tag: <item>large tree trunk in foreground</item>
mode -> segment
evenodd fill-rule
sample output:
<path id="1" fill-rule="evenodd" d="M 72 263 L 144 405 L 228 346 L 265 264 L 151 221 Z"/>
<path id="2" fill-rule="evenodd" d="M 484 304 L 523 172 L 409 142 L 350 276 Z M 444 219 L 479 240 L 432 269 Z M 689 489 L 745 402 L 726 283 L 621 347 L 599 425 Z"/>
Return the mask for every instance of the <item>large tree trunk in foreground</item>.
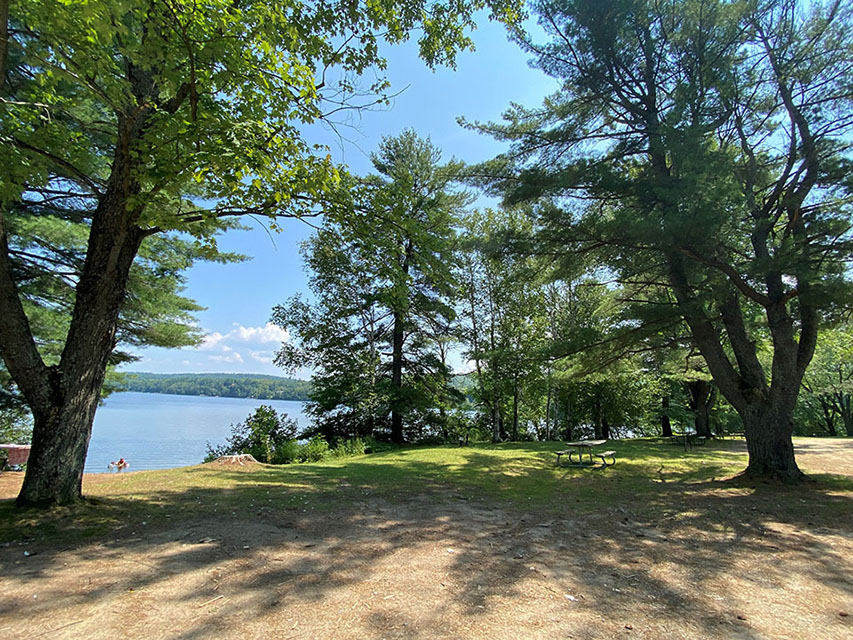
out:
<path id="1" fill-rule="evenodd" d="M 38 397 L 27 397 L 34 416 L 33 442 L 24 482 L 17 500 L 18 506 L 68 504 L 82 499 L 82 475 L 94 418 L 110 356 L 115 346 L 117 324 L 131 266 L 144 235 L 132 226 L 128 231 L 124 204 L 115 207 L 107 197 L 93 224 L 86 261 L 79 283 L 71 324 L 59 366 L 50 368 L 46 382 L 49 392 Z"/>
<path id="2" fill-rule="evenodd" d="M 142 209 L 130 207 L 128 203 L 141 190 L 134 176 L 133 141 L 138 140 L 145 120 L 140 110 L 119 116 L 117 145 L 109 181 L 93 214 L 85 259 L 75 291 L 75 303 L 59 365 L 47 367 L 37 350 L 11 274 L 5 231 L 0 223 L 0 303 L 6 315 L 0 337 L 3 359 L 31 409 L 35 420 L 32 448 L 23 485 L 17 500 L 18 506 L 68 504 L 82 499 L 82 473 L 94 416 L 110 357 L 115 347 L 119 314 L 125 296 L 130 270 L 145 234 L 136 224 Z"/>
<path id="3" fill-rule="evenodd" d="M 19 506 L 50 504 L 69 504 L 81 499 L 83 471 L 95 412 L 100 396 L 100 387 L 93 389 L 78 390 L 70 402 L 57 404 L 44 411 L 34 412 L 33 446 L 30 452 L 25 479 L 17 500 Z"/>
<path id="4" fill-rule="evenodd" d="M 793 411 L 785 407 L 777 408 L 763 404 L 757 404 L 740 413 L 745 429 L 749 463 L 744 475 L 756 477 L 770 477 L 786 481 L 797 481 L 805 476 L 796 464 L 792 440 L 793 430 Z"/>
<path id="5" fill-rule="evenodd" d="M 743 475 L 790 482 L 802 479 L 804 475 L 796 464 L 792 439 L 796 401 L 805 370 L 813 355 L 817 336 L 817 313 L 800 298 L 800 334 L 797 340 L 794 333 L 794 320 L 784 302 L 762 298 L 773 341 L 772 376 L 770 382 L 759 358 L 756 342 L 749 336 L 739 297 L 733 291 L 718 303 L 723 326 L 735 360 L 731 360 L 723 345 L 720 332 L 690 293 L 682 257 L 673 254 L 669 256 L 669 278 L 684 318 L 691 330 L 692 337 L 708 366 L 716 386 L 737 411 L 743 421 L 750 461 Z M 777 274 L 772 289 L 774 293 L 780 287 L 781 277 Z M 803 289 L 809 286 L 801 282 Z"/>

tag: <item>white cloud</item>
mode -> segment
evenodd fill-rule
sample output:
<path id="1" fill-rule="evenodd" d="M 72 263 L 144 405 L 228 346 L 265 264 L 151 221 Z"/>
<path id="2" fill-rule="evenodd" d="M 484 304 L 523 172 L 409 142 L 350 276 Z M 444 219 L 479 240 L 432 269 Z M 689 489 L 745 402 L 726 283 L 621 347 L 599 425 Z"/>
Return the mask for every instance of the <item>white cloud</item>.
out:
<path id="1" fill-rule="evenodd" d="M 289 335 L 287 331 L 271 323 L 258 327 L 247 327 L 239 325 L 224 334 L 217 332 L 207 334 L 198 349 L 204 351 L 214 351 L 226 348 L 233 349 L 238 345 L 242 345 L 258 347 L 267 347 L 280 344 L 289 340 Z"/>
<path id="2" fill-rule="evenodd" d="M 215 362 L 228 363 L 243 363 L 244 361 L 242 357 L 239 353 L 235 352 L 228 355 L 214 355 L 208 356 L 208 359 Z"/>
<path id="3" fill-rule="evenodd" d="M 234 333 L 241 341 L 252 344 L 260 344 L 264 345 L 271 344 L 279 344 L 288 340 L 289 336 L 287 331 L 271 323 L 267 323 L 264 327 L 247 327 L 239 326 L 228 334 L 230 337 Z"/>
<path id="4" fill-rule="evenodd" d="M 202 343 L 198 348 L 199 350 L 206 351 L 217 349 L 217 345 L 225 339 L 224 335 L 218 332 L 214 332 L 205 336 Z"/>
<path id="5" fill-rule="evenodd" d="M 275 352 L 280 344 L 289 340 L 288 332 L 271 323 L 262 326 L 248 327 L 235 323 L 232 328 L 225 333 L 217 332 L 208 333 L 196 350 L 207 354 L 207 360 L 215 363 L 242 364 L 248 359 L 266 365 L 271 365 Z"/>
<path id="6" fill-rule="evenodd" d="M 272 362 L 274 358 L 275 352 L 271 350 L 262 350 L 260 351 L 250 351 L 249 354 L 252 359 L 256 361 L 264 364 L 268 364 Z"/>

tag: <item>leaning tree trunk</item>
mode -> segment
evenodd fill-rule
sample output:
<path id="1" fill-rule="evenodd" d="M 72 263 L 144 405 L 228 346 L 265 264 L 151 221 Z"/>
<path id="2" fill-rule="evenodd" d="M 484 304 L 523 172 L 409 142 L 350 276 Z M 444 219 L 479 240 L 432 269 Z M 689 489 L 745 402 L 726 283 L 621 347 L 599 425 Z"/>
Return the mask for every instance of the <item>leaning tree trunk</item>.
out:
<path id="1" fill-rule="evenodd" d="M 23 484 L 17 500 L 19 506 L 74 503 L 82 498 L 82 475 L 94 418 L 110 356 L 115 346 L 117 323 L 131 265 L 138 251 L 143 235 L 138 229 L 125 227 L 126 219 L 122 214 L 111 215 L 111 202 L 97 211 L 102 215 L 93 223 L 85 266 L 78 285 L 72 320 L 59 366 L 49 368 L 47 385 L 50 390 L 46 397 L 28 399 L 34 418 L 32 447 Z"/>
<path id="2" fill-rule="evenodd" d="M 71 503 L 82 499 L 82 474 L 94 417 L 110 356 L 115 348 L 118 318 L 125 295 L 131 267 L 146 234 L 136 224 L 143 209 L 128 204 L 141 190 L 134 176 L 136 161 L 133 146 L 145 127 L 145 109 L 133 108 L 130 113 L 119 114 L 117 143 L 109 180 L 93 214 L 85 259 L 75 291 L 75 302 L 65 343 L 58 366 L 46 367 L 34 347 L 30 332 L 29 344 L 24 344 L 23 327 L 29 332 L 28 322 L 19 303 L 7 303 L 10 293 L 8 264 L 0 264 L 0 297 L 9 314 L 10 333 L 2 332 L 3 354 L 7 368 L 26 398 L 34 417 L 33 441 L 24 481 L 17 500 L 18 506 L 61 504 Z M 20 367 L 19 357 L 26 354 L 30 366 Z M 6 241 L 3 237 L 0 249 L 6 254 Z"/>

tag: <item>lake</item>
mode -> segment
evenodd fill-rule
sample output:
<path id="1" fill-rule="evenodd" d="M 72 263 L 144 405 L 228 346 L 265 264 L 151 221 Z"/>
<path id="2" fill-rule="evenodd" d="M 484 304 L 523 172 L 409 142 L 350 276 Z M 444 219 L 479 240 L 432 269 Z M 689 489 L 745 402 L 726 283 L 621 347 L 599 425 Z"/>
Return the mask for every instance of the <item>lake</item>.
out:
<path id="1" fill-rule="evenodd" d="M 268 405 L 296 420 L 302 429 L 309 424 L 303 412 L 304 402 L 291 401 L 173 395 L 131 392 L 121 392 L 109 396 L 96 414 L 85 467 L 85 473 L 106 473 L 109 462 L 124 457 L 130 464 L 130 470 L 160 469 L 199 464 L 206 454 L 206 443 L 222 444 L 230 434 L 231 425 L 244 421 L 259 405 Z"/>

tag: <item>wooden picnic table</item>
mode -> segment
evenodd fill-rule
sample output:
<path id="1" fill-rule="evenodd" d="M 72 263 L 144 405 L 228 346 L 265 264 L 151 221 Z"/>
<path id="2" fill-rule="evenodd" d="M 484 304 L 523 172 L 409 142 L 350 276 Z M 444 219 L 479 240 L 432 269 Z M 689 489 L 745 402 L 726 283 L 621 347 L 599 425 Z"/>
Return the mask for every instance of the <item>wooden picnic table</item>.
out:
<path id="1" fill-rule="evenodd" d="M 559 466 L 561 456 L 568 453 L 569 460 L 569 464 L 574 464 L 572 454 L 576 453 L 578 456 L 577 466 L 585 464 L 583 461 L 583 453 L 586 452 L 589 457 L 589 465 L 595 464 L 593 458 L 593 448 L 605 444 L 607 440 L 581 440 L 583 441 L 567 442 L 564 444 L 568 447 L 570 447 L 575 450 L 556 451 L 557 459 L 557 463 Z M 603 466 L 608 466 L 606 462 L 602 456 L 607 455 L 613 456 L 614 452 L 610 451 L 601 454 L 595 454 L 602 458 Z"/>

